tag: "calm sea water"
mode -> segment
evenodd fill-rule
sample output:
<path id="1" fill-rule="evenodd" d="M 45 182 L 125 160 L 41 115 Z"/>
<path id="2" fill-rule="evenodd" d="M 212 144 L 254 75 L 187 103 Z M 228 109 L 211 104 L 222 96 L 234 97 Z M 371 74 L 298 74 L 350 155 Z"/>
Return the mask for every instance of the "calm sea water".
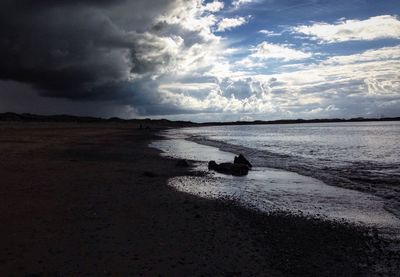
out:
<path id="1" fill-rule="evenodd" d="M 197 161 L 196 170 L 208 172 L 209 178 L 190 176 L 176 177 L 169 180 L 170 185 L 180 190 L 201 196 L 216 198 L 227 196 L 233 196 L 243 203 L 255 205 L 264 210 L 283 210 L 336 219 L 343 219 L 382 226 L 397 226 L 393 233 L 397 233 L 400 228 L 400 145 L 400 122 L 365 122 L 359 123 L 290 124 L 278 125 L 220 126 L 193 128 L 171 129 L 164 133 L 168 140 L 155 141 L 151 145 L 163 151 L 164 155 Z M 235 177 L 223 175 L 207 170 L 207 161 L 212 160 L 219 162 L 232 161 L 235 154 L 242 153 L 255 165 L 246 177 Z"/>
<path id="2" fill-rule="evenodd" d="M 256 164 L 289 170 L 316 177 L 322 177 L 326 182 L 330 176 L 335 182 L 338 176 L 343 182 L 365 184 L 400 185 L 400 122 L 366 122 L 354 123 L 345 123 L 293 124 L 271 125 L 219 126 L 181 129 L 179 133 L 187 135 L 189 139 L 197 142 L 220 147 L 226 150 L 232 150 L 246 152 Z"/>

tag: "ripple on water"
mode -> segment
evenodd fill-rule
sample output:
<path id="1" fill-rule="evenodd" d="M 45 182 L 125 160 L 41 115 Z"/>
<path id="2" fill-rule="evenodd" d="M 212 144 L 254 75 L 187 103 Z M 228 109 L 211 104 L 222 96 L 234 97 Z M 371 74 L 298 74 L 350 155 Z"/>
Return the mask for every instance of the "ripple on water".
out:
<path id="1" fill-rule="evenodd" d="M 381 198 L 365 193 L 327 185 L 319 180 L 292 172 L 264 167 L 255 167 L 247 176 L 239 177 L 228 176 L 213 172 L 208 177 L 188 176 L 175 177 L 169 180 L 169 184 L 179 190 L 204 197 L 212 198 L 233 197 L 244 204 L 254 206 L 264 211 L 287 211 L 295 213 L 302 213 L 334 220 L 339 219 L 386 228 L 400 228 L 400 220 L 384 209 L 384 203 Z M 199 144 L 181 139 L 154 141 L 151 146 L 162 150 L 164 155 L 182 159 L 188 159 L 198 161 L 195 170 L 207 171 L 207 161 L 212 160 L 220 162 L 233 160 L 234 154 L 222 151 L 214 147 Z"/>

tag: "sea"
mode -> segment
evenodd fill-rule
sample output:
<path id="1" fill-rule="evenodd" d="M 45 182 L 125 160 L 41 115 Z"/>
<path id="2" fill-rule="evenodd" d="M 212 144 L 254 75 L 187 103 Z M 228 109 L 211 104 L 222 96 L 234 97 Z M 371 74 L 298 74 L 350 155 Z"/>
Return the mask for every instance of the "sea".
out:
<path id="1" fill-rule="evenodd" d="M 163 155 L 192 161 L 195 165 L 194 171 L 204 172 L 207 177 L 195 176 L 183 176 L 170 179 L 169 184 L 178 190 L 210 198 L 233 198 L 244 205 L 266 211 L 283 211 L 327 218 L 331 220 L 342 220 L 399 230 L 400 222 L 400 121 L 315 123 L 291 124 L 247 125 L 213 126 L 171 129 L 161 132 L 165 139 L 152 142 L 151 146 L 161 150 Z M 208 171 L 207 162 L 211 160 L 218 162 L 232 162 L 234 156 L 243 153 L 254 166 L 246 177 L 234 177 Z"/>

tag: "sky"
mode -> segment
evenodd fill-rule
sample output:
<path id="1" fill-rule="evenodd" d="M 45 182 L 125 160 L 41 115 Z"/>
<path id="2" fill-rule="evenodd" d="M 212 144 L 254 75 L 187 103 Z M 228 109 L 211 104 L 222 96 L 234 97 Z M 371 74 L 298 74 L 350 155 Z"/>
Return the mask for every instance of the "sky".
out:
<path id="1" fill-rule="evenodd" d="M 398 0 L 339 0 L 335 1 L 321 0 L 296 1 L 292 0 L 162 0 L 58 0 L 1 0 L 0 8 L 0 112 L 85 115 L 90 116 L 132 118 L 166 118 L 174 120 L 189 120 L 198 122 L 217 121 L 370 117 L 400 116 L 400 6 Z"/>

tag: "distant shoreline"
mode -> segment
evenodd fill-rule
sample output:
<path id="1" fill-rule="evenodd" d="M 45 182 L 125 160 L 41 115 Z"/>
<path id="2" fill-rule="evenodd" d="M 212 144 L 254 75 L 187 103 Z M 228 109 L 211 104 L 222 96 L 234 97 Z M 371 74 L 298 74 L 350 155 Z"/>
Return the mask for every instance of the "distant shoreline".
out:
<path id="1" fill-rule="evenodd" d="M 243 125 L 259 125 L 282 124 L 293 124 L 316 123 L 330 123 L 353 122 L 390 121 L 400 121 L 400 117 L 367 118 L 361 117 L 352 118 L 348 119 L 340 118 L 312 119 L 288 119 L 270 120 L 266 121 L 262 120 L 246 121 L 213 122 L 198 123 L 189 121 L 174 121 L 166 119 L 152 119 L 148 118 L 144 119 L 123 119 L 116 117 L 104 118 L 84 116 L 64 115 L 41 115 L 26 113 L 19 114 L 17 113 L 8 112 L 6 113 L 0 113 L 0 121 L 32 122 L 63 122 L 100 123 L 110 122 L 147 124 L 154 124 L 171 127 L 184 127 L 207 126 Z"/>

